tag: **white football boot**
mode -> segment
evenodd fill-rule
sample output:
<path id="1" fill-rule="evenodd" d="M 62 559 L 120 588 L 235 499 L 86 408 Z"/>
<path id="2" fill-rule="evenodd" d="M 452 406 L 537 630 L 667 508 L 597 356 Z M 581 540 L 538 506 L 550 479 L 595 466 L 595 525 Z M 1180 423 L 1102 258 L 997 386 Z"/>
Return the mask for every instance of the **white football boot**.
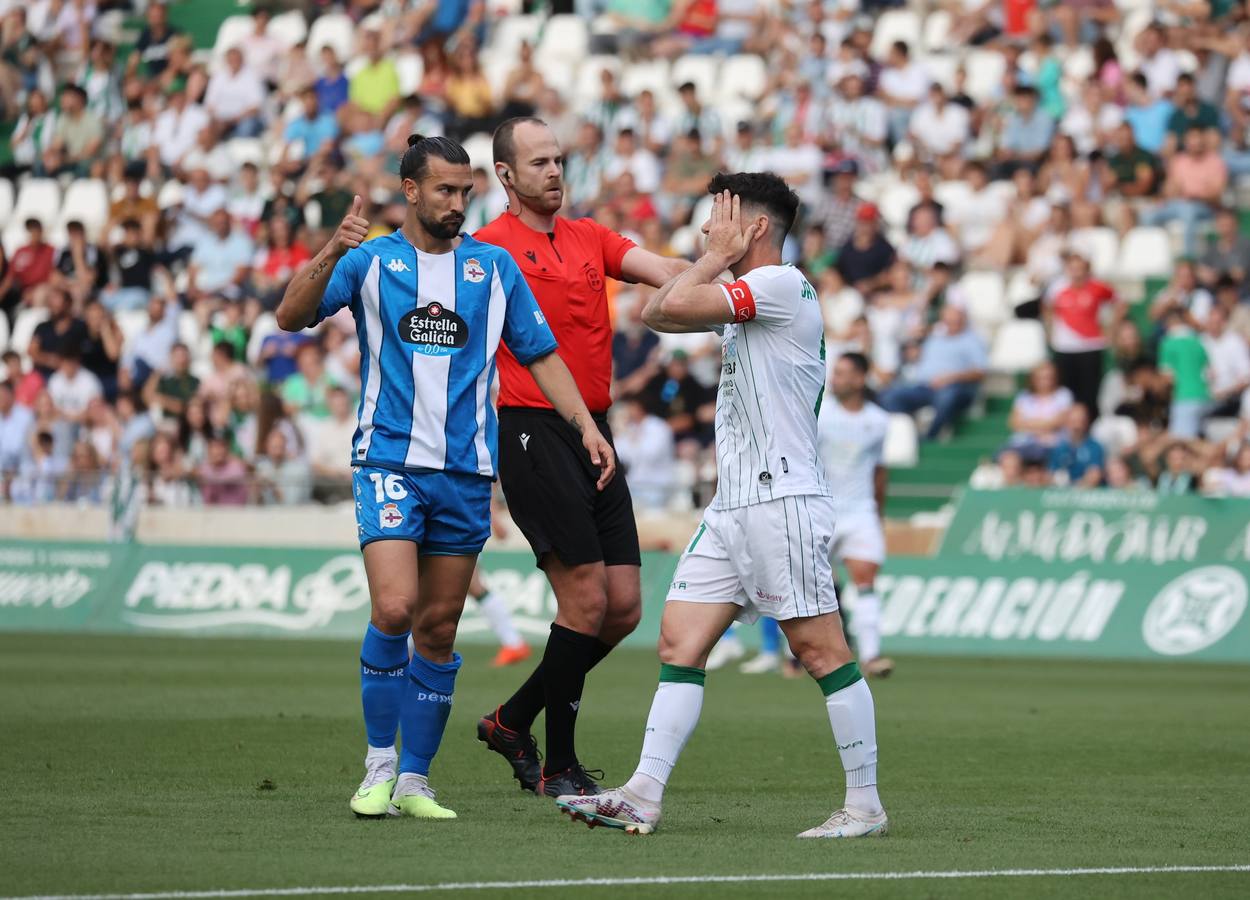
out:
<path id="1" fill-rule="evenodd" d="M 888 833 L 888 818 L 883 810 L 874 815 L 850 808 L 844 808 L 837 811 L 824 823 L 799 834 L 798 838 L 832 838 L 883 837 Z"/>
<path id="2" fill-rule="evenodd" d="M 654 832 L 659 823 L 661 814 L 660 806 L 643 800 L 625 788 L 621 787 L 604 791 L 596 795 L 567 795 L 556 798 L 556 806 L 575 821 L 583 821 L 591 828 L 602 826 L 622 830 L 629 834 L 644 835 Z"/>

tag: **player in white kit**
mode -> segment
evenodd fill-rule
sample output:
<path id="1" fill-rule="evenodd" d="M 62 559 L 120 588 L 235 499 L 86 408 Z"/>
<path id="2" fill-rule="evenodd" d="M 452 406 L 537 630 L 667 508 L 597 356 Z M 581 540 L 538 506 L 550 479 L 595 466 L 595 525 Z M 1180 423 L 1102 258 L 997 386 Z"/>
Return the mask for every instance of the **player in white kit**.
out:
<path id="1" fill-rule="evenodd" d="M 722 334 L 722 366 L 715 423 L 718 475 L 717 493 L 675 570 L 661 624 L 660 680 L 649 715 L 639 767 L 624 786 L 591 796 L 561 796 L 556 805 L 576 819 L 637 833 L 651 833 L 659 822 L 664 788 L 679 755 L 699 721 L 708 652 L 734 620 L 753 621 L 761 614 L 777 619 L 795 655 L 820 686 L 846 775 L 845 805 L 822 824 L 798 835 L 810 839 L 885 835 L 888 823 L 876 789 L 877 753 L 873 699 L 843 635 L 830 560 L 835 508 L 817 451 L 817 413 L 824 390 L 825 368 L 822 316 L 816 292 L 797 269 L 781 263 L 781 246 L 797 212 L 798 198 L 780 178 L 770 173 L 742 173 L 712 178 L 713 210 L 705 226 L 707 250 L 698 263 L 661 289 L 646 307 L 642 318 L 654 330 L 672 332 L 712 329 Z M 727 284 L 716 281 L 727 268 L 735 280 Z"/>
<path id="2" fill-rule="evenodd" d="M 869 361 L 860 353 L 846 353 L 836 361 L 831 381 L 831 395 L 824 402 L 818 423 L 818 448 L 832 491 L 836 514 L 832 558 L 843 563 L 856 590 L 856 603 L 849 623 L 856 640 L 860 664 L 865 674 L 884 677 L 893 671 L 894 662 L 880 653 L 880 601 L 875 593 L 874 580 L 885 558 L 885 542 L 881 516 L 887 477 L 883 455 L 890 414 L 865 398 L 865 383 Z"/>

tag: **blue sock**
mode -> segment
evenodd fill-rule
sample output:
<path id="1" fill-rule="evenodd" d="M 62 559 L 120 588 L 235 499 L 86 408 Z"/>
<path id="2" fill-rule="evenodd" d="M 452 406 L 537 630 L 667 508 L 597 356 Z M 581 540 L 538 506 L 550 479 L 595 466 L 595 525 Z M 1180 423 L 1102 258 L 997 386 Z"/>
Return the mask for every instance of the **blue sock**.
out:
<path id="1" fill-rule="evenodd" d="M 439 747 L 451 709 L 455 678 L 462 662 L 460 654 L 454 653 L 451 663 L 433 663 L 414 652 L 408 667 L 401 711 L 403 741 L 398 772 L 428 775 L 431 762 Z"/>
<path id="2" fill-rule="evenodd" d="M 367 627 L 360 654 L 362 703 L 368 743 L 373 747 L 384 748 L 394 746 L 399 725 L 401 705 L 406 681 L 405 672 L 408 664 L 407 633 L 399 635 L 387 635 L 370 623 Z"/>
<path id="3" fill-rule="evenodd" d="M 780 629 L 778 624 L 775 620 L 765 617 L 760 620 L 761 644 L 761 653 L 778 653 L 780 646 Z"/>

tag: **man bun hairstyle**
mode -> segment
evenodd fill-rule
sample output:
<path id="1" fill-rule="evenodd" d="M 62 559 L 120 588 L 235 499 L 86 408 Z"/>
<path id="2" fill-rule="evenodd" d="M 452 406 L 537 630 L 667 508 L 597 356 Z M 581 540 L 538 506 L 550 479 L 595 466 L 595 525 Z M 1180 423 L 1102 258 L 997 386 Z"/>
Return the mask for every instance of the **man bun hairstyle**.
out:
<path id="1" fill-rule="evenodd" d="M 428 137 L 414 133 L 408 137 L 408 148 L 403 154 L 400 165 L 400 179 L 411 179 L 418 182 L 428 173 L 428 159 L 433 156 L 452 164 L 469 165 L 470 159 L 466 151 L 458 142 L 442 136 Z"/>
<path id="2" fill-rule="evenodd" d="M 709 183 L 708 190 L 713 196 L 725 191 L 738 196 L 742 205 L 751 204 L 764 211 L 774 225 L 772 239 L 777 246 L 781 246 L 796 220 L 800 202 L 797 195 L 782 178 L 771 172 L 749 172 L 728 174 L 722 172 L 716 174 Z"/>

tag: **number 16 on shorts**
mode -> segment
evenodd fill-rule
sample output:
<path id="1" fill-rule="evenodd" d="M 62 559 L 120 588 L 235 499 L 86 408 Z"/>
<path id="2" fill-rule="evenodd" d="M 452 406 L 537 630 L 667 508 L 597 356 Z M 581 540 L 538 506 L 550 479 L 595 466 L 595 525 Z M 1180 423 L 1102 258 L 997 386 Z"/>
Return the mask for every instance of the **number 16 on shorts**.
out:
<path id="1" fill-rule="evenodd" d="M 380 469 L 357 466 L 353 471 L 358 537 L 362 545 L 372 540 L 407 537 L 406 525 L 411 529 L 414 510 L 412 508 L 413 499 L 406 484 L 404 475 Z"/>

